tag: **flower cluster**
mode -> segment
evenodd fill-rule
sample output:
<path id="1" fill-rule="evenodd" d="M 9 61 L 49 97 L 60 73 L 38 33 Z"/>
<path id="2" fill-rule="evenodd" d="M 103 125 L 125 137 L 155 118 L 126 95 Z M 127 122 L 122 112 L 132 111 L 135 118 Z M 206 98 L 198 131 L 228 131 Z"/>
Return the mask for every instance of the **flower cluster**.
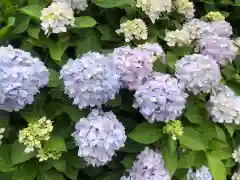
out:
<path id="1" fill-rule="evenodd" d="M 183 129 L 182 124 L 180 120 L 176 120 L 174 121 L 170 121 L 163 127 L 163 131 L 166 135 L 167 134 L 171 135 L 173 140 L 174 140 L 178 139 L 176 138 L 182 135 L 183 133 Z"/>
<path id="2" fill-rule="evenodd" d="M 162 1 L 156 0 L 137 0 L 136 6 L 139 8 L 141 8 L 145 13 L 151 19 L 152 23 L 155 23 L 156 20 L 158 20 L 162 13 L 166 12 L 170 12 L 171 11 L 171 7 L 172 5 L 171 0 L 160 0 Z"/>
<path id="3" fill-rule="evenodd" d="M 115 115 L 111 112 L 107 112 L 105 113 L 100 110 L 94 109 L 90 113 L 86 118 L 82 118 L 76 123 L 75 127 L 76 131 L 72 135 L 76 141 L 77 147 L 79 145 L 78 156 L 83 157 L 86 162 L 94 166 L 100 166 L 104 165 L 111 160 L 114 155 L 116 150 L 118 150 L 123 147 L 127 137 L 126 136 L 124 127 L 117 119 Z"/>
<path id="4" fill-rule="evenodd" d="M 209 112 L 210 112 L 212 119 L 214 122 L 223 123 L 231 123 L 240 124 L 240 97 L 237 97 L 233 91 L 227 87 L 223 87 L 218 92 L 211 96 L 209 102 L 208 100 L 208 105 L 207 107 Z"/>
<path id="5" fill-rule="evenodd" d="M 152 123 L 156 121 L 164 122 L 168 122 L 170 120 L 174 120 L 181 115 L 185 107 L 187 95 L 182 89 L 178 83 L 176 79 L 167 74 L 163 74 L 155 72 L 152 77 L 148 79 L 145 83 L 138 88 L 134 95 L 135 99 L 133 106 L 135 108 L 139 108 L 140 113 L 146 118 L 148 122 Z"/>
<path id="6" fill-rule="evenodd" d="M 115 98 L 116 93 L 118 93 L 120 86 L 119 80 L 120 76 L 116 73 L 117 71 L 116 67 L 111 57 L 105 57 L 98 53 L 88 52 L 81 57 L 75 60 L 70 59 L 67 64 L 63 66 L 60 73 L 65 85 L 65 90 L 66 94 L 68 94 L 70 98 L 73 98 L 73 104 L 76 104 L 81 109 L 88 106 L 94 107 L 95 106 L 99 106 L 105 103 L 109 100 Z"/>
<path id="7" fill-rule="evenodd" d="M 181 46 L 190 45 L 192 41 L 191 41 L 190 37 L 192 36 L 189 36 L 188 32 L 183 30 L 178 30 L 178 29 L 174 31 L 168 31 L 167 30 L 166 35 L 164 40 L 167 42 L 168 46 L 172 47 L 175 46 Z"/>
<path id="8" fill-rule="evenodd" d="M 208 13 L 204 16 L 209 20 L 212 21 L 218 21 L 225 20 L 225 18 L 223 14 L 222 14 L 218 11 L 214 12 L 212 11 Z"/>
<path id="9" fill-rule="evenodd" d="M 2 143 L 1 139 L 2 141 L 3 138 L 3 133 L 5 132 L 5 128 L 0 128 L 0 147 Z"/>
<path id="10" fill-rule="evenodd" d="M 160 58 L 165 65 L 166 58 L 164 57 L 166 56 L 162 47 L 157 43 L 146 43 L 141 45 L 140 45 L 137 47 L 143 50 L 145 50 L 151 53 L 153 53 L 153 56 L 157 57 L 155 58 Z"/>
<path id="11" fill-rule="evenodd" d="M 192 2 L 188 0 L 176 0 L 174 1 L 174 5 L 175 9 L 179 12 L 178 13 L 182 14 L 188 19 L 192 19 L 194 16 L 195 9 L 194 8 L 193 2 Z"/>
<path id="12" fill-rule="evenodd" d="M 231 178 L 231 180 L 240 180 L 240 170 L 239 170 L 235 172 L 234 173 Z"/>
<path id="13" fill-rule="evenodd" d="M 123 46 L 125 47 L 116 48 L 112 54 L 110 55 L 112 56 L 117 67 L 118 73 L 120 74 L 121 78 L 122 87 L 125 88 L 129 88 L 127 89 L 133 90 L 137 89 L 145 80 L 147 76 L 151 75 L 151 73 L 153 70 L 153 63 L 156 59 L 152 53 L 148 51 L 136 48 L 134 49 L 128 46 Z"/>
<path id="14" fill-rule="evenodd" d="M 78 11 L 83 11 L 87 9 L 88 5 L 87 0 L 54 0 L 54 2 L 59 2 L 69 4 L 67 5 L 73 9 L 80 10 Z"/>
<path id="15" fill-rule="evenodd" d="M 187 174 L 187 180 L 211 180 L 213 179 L 209 170 L 206 166 L 203 166 L 201 167 L 194 172 L 192 169 L 189 169 L 188 173 Z"/>
<path id="16" fill-rule="evenodd" d="M 127 42 L 129 42 L 135 38 L 135 39 L 140 40 L 146 40 L 148 36 L 148 32 L 147 27 L 143 20 L 141 19 L 135 19 L 133 20 L 128 20 L 120 25 L 120 29 L 116 30 L 116 33 L 119 34 L 124 34 L 126 43 Z"/>
<path id="17" fill-rule="evenodd" d="M 187 89 L 195 94 L 197 94 L 201 92 L 208 93 L 214 88 L 219 85 L 221 77 L 221 75 L 219 67 L 217 63 L 212 59 L 210 57 L 199 54 L 195 54 L 191 55 L 188 55 L 183 57 L 183 58 L 176 62 L 175 67 L 176 67 L 175 72 L 176 77 L 178 78 L 181 84 L 185 85 Z"/>
<path id="18" fill-rule="evenodd" d="M 50 159 L 57 160 L 61 157 L 62 153 L 63 152 L 59 152 L 46 150 L 42 148 L 40 149 L 39 149 L 36 156 L 39 160 L 40 162 L 49 160 Z"/>
<path id="19" fill-rule="evenodd" d="M 47 34 L 50 32 L 55 33 L 66 32 L 67 30 L 67 26 L 73 26 L 74 24 L 75 19 L 74 17 L 74 13 L 71 7 L 69 7 L 67 3 L 55 2 L 54 2 L 47 7 L 42 10 L 41 18 L 40 18 L 42 22 L 41 21 L 41 25 L 42 29 L 46 32 L 44 33 Z"/>
<path id="20" fill-rule="evenodd" d="M 0 109 L 5 110 L 10 112 L 13 111 L 18 111 L 24 108 L 26 104 L 30 104 L 34 101 L 34 97 L 39 91 L 39 89 L 48 84 L 48 70 L 41 61 L 37 58 L 33 58 L 30 53 L 24 51 L 19 49 L 15 49 L 11 46 L 6 47 L 0 47 L 0 82 L 1 80 L 0 87 Z"/>
<path id="21" fill-rule="evenodd" d="M 234 60 L 238 52 L 238 48 L 237 48 L 232 40 L 226 37 L 222 37 L 214 35 L 211 36 L 207 36 L 201 39 L 200 40 L 199 44 L 200 52 L 201 54 L 206 55 L 213 58 L 218 64 L 222 65 L 226 65 L 232 62 L 233 58 Z"/>
<path id="22" fill-rule="evenodd" d="M 23 128 L 25 129 L 19 131 L 19 142 L 24 144 L 26 147 L 24 151 L 27 153 L 34 151 L 34 148 L 41 149 L 42 147 L 42 141 L 46 141 L 50 139 L 50 133 L 52 132 L 53 128 L 52 122 L 51 121 L 46 119 L 46 117 L 43 117 L 34 123 L 29 123 L 27 128 Z"/>
<path id="23" fill-rule="evenodd" d="M 221 37 L 229 37 L 231 36 L 233 32 L 232 27 L 229 22 L 225 21 L 214 21 L 210 23 L 209 24 L 209 28 L 206 32 L 205 30 L 205 36 L 210 35 L 217 35 Z"/>
<path id="24" fill-rule="evenodd" d="M 147 147 L 137 156 L 137 159 L 133 164 L 132 168 L 128 170 L 128 176 L 124 176 L 119 180 L 161 180 L 169 180 L 171 179 L 169 171 L 165 168 L 165 164 L 163 159 L 162 156 L 161 152 L 152 150 Z"/>

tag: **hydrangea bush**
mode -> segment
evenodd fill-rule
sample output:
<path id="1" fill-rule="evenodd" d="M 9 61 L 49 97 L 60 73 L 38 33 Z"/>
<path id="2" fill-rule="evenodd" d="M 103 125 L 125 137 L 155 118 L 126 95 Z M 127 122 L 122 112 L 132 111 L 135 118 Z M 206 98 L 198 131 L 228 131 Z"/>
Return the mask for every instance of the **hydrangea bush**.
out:
<path id="1" fill-rule="evenodd" d="M 0 0 L 0 180 L 240 180 L 240 58 L 239 54 L 240 40 L 239 13 L 240 5 L 238 1 L 225 1 L 203 0 L 199 1 L 181 0 Z"/>

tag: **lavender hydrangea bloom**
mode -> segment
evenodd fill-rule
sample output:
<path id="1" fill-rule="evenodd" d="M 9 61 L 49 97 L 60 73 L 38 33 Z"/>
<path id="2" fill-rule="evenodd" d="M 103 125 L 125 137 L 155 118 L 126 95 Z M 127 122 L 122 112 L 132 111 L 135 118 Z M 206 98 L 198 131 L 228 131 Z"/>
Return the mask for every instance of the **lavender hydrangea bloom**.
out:
<path id="1" fill-rule="evenodd" d="M 221 20 L 223 21 L 214 21 L 210 23 L 209 22 L 209 27 L 210 27 L 207 32 L 206 30 L 204 36 L 211 35 L 209 36 L 213 35 L 217 35 L 223 37 L 229 37 L 231 36 L 233 32 L 232 31 L 232 26 L 227 21 Z"/>
<path id="2" fill-rule="evenodd" d="M 76 124 L 75 127 L 76 131 L 72 135 L 76 141 L 77 147 L 79 145 L 78 156 L 83 157 L 86 162 L 94 166 L 100 166 L 105 165 L 109 160 L 110 162 L 115 153 L 115 151 L 123 147 L 127 137 L 126 136 L 124 126 L 118 121 L 116 117 L 111 111 L 105 113 L 99 110 L 95 109 L 85 118 L 81 118 Z"/>
<path id="3" fill-rule="evenodd" d="M 202 167 L 196 170 L 196 172 L 193 172 L 192 168 L 191 170 L 190 168 L 187 174 L 187 180 L 212 180 L 212 178 L 211 174 L 209 170 L 206 166 L 202 166 Z"/>
<path id="4" fill-rule="evenodd" d="M 201 54 L 209 56 L 213 58 L 218 64 L 222 65 L 226 65 L 232 62 L 233 58 L 234 60 L 238 52 L 238 48 L 237 48 L 232 40 L 226 37 L 214 36 L 206 36 L 200 40 L 199 45 L 200 52 Z"/>
<path id="5" fill-rule="evenodd" d="M 171 180 L 170 174 L 168 170 L 165 168 L 165 164 L 163 158 L 162 159 L 162 154 L 158 151 L 154 151 L 146 147 L 137 157 L 137 159 L 133 164 L 132 168 L 128 170 L 129 175 L 128 176 L 124 176 L 119 180 Z"/>
<path id="6" fill-rule="evenodd" d="M 109 57 L 105 57 L 98 53 L 89 52 L 85 54 L 80 58 L 75 60 L 70 59 L 63 67 L 60 73 L 65 85 L 65 90 L 69 97 L 74 99 L 73 104 L 76 104 L 81 109 L 88 106 L 99 106 L 105 103 L 110 99 L 114 99 L 116 94 L 119 90 L 120 86 L 119 78 L 121 77 L 116 73 L 117 71 L 112 59 Z"/>
<path id="7" fill-rule="evenodd" d="M 220 84 L 221 75 L 220 70 L 218 65 L 214 60 L 207 56 L 205 56 L 201 54 L 195 54 L 191 55 L 188 55 L 184 57 L 175 64 L 176 69 L 175 70 L 175 74 L 176 76 L 179 80 L 181 84 L 185 85 L 188 90 L 194 92 L 192 93 L 197 94 L 201 92 L 208 93 L 215 87 Z"/>
<path id="8" fill-rule="evenodd" d="M 5 110 L 10 112 L 13 111 L 18 111 L 24 108 L 26 104 L 31 104 L 34 100 L 34 95 L 38 93 L 40 88 L 48 84 L 48 71 L 44 64 L 37 58 L 33 58 L 30 53 L 24 51 L 19 49 L 15 49 L 11 46 L 6 47 L 0 47 L 0 109 Z"/>
<path id="9" fill-rule="evenodd" d="M 112 56 L 116 65 L 117 65 L 118 71 L 121 76 L 122 87 L 124 88 L 128 88 L 130 90 L 135 90 L 145 81 L 146 77 L 150 75 L 153 70 L 153 63 L 156 59 L 151 53 L 145 50 L 137 49 L 139 48 L 132 49 L 131 47 L 127 46 L 126 47 L 122 47 L 118 48 L 115 49 L 111 56 Z"/>
<path id="10" fill-rule="evenodd" d="M 183 90 L 178 83 L 177 79 L 173 78 L 167 74 L 162 74 L 155 71 L 152 78 L 150 78 L 142 85 L 138 88 L 134 95 L 135 99 L 133 106 L 135 108 L 139 108 L 142 115 L 146 118 L 148 122 L 152 123 L 156 121 L 164 122 L 168 122 L 170 120 L 174 120 L 181 115 L 185 107 L 187 95 Z"/>
<path id="11" fill-rule="evenodd" d="M 229 88 L 226 86 L 221 87 L 223 88 L 218 89 L 218 92 L 211 96 L 209 102 L 208 100 L 207 108 L 209 112 L 211 115 L 212 119 L 214 122 L 223 123 L 231 123 L 240 124 L 240 97 L 236 96 L 234 92 Z"/>
<path id="12" fill-rule="evenodd" d="M 158 58 L 161 58 L 162 61 L 165 65 L 166 59 L 165 55 L 166 56 L 162 47 L 157 43 L 144 43 L 146 44 L 139 45 L 138 48 L 145 50 L 151 53 L 153 53 L 154 56 Z"/>

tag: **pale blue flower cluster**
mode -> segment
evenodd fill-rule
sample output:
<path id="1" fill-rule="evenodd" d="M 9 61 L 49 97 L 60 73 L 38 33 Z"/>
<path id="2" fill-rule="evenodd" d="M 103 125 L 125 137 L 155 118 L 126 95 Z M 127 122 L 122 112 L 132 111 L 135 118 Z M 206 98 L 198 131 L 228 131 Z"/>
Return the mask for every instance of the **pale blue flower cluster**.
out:
<path id="1" fill-rule="evenodd" d="M 100 110 L 93 109 L 89 115 L 85 118 L 81 118 L 76 124 L 75 127 L 76 131 L 72 135 L 76 141 L 77 147 L 79 145 L 78 156 L 83 157 L 85 161 L 93 166 L 100 166 L 104 165 L 111 160 L 114 155 L 116 150 L 118 150 L 123 147 L 127 138 L 124 127 L 117 119 L 115 115 L 111 112 L 104 112 Z"/>
<path id="2" fill-rule="evenodd" d="M 180 83 L 184 85 L 187 89 L 195 94 L 197 94 L 201 92 L 208 93 L 215 87 L 219 85 L 221 77 L 221 75 L 220 70 L 218 65 L 214 60 L 207 56 L 205 56 L 201 54 L 191 54 L 193 55 L 188 55 L 176 62 L 175 67 L 176 67 L 175 72 L 176 77 L 179 79 Z"/>
<path id="3" fill-rule="evenodd" d="M 171 180 L 171 177 L 169 172 L 165 167 L 165 163 L 162 157 L 162 156 L 161 152 L 152 150 L 147 147 L 137 156 L 137 159 L 133 164 L 132 168 L 128 170 L 128 176 L 124 176 L 119 180 Z"/>
<path id="4" fill-rule="evenodd" d="M 105 57 L 101 54 L 92 52 L 88 52 L 81 57 L 74 60 L 70 59 L 67 64 L 63 66 L 60 73 L 65 85 L 65 91 L 68 96 L 73 99 L 73 104 L 77 104 L 80 109 L 90 106 L 90 107 L 99 106 L 105 103 L 110 99 L 114 99 L 116 94 L 119 92 L 120 84 L 119 80 L 120 76 L 116 73 L 117 71 L 116 67 L 113 62 L 113 59 L 109 57 Z"/>
<path id="5" fill-rule="evenodd" d="M 192 169 L 189 169 L 187 175 L 187 180 L 212 180 L 212 178 L 211 174 L 209 170 L 206 166 L 203 166 L 201 167 L 194 172 Z"/>
<path id="6" fill-rule="evenodd" d="M 140 113 L 146 118 L 148 122 L 152 123 L 156 121 L 164 122 L 168 122 L 170 120 L 174 120 L 181 115 L 185 106 L 188 95 L 184 92 L 182 88 L 176 79 L 167 74 L 163 74 L 155 72 L 152 77 L 148 79 L 145 83 L 138 88 L 134 95 L 135 99 L 133 106 L 135 108 L 139 108 Z"/>
<path id="7" fill-rule="evenodd" d="M 232 26 L 227 21 L 223 20 L 219 21 L 214 21 L 210 23 L 209 24 L 209 29 L 206 31 L 205 32 L 204 36 L 211 35 L 217 35 L 223 37 L 229 37 L 231 36 L 233 32 L 232 31 Z"/>
<path id="8" fill-rule="evenodd" d="M 227 37 L 222 36 L 222 37 L 214 35 L 210 36 L 207 36 L 201 39 L 200 38 L 199 45 L 200 53 L 204 55 L 206 55 L 214 59 L 218 64 L 222 65 L 226 65 L 232 62 L 235 58 L 238 52 L 238 48 L 235 46 L 234 41 L 230 39 Z"/>
<path id="9" fill-rule="evenodd" d="M 210 100 L 208 102 L 207 107 L 209 112 L 211 116 L 213 121 L 219 123 L 229 123 L 240 124 L 240 97 L 237 96 L 231 89 L 226 86 L 222 86 L 222 87 L 217 89 L 217 92 L 210 96 Z"/>
<path id="10" fill-rule="evenodd" d="M 37 58 L 32 57 L 30 53 L 19 49 L 15 49 L 11 46 L 6 47 L 0 47 L 0 109 L 5 110 L 10 112 L 13 111 L 18 111 L 23 108 L 24 108 L 26 104 L 30 104 L 34 101 L 34 97 L 39 91 L 39 89 L 48 84 L 48 70 L 41 61 Z"/>
<path id="11" fill-rule="evenodd" d="M 120 73 L 121 79 L 122 87 L 131 90 L 136 90 L 145 81 L 147 76 L 151 75 L 151 74 L 153 70 L 153 63 L 156 59 L 152 52 L 151 52 L 137 48 L 134 49 L 128 46 L 123 46 L 125 47 L 116 48 L 112 54 L 111 55 L 113 58 L 118 70 L 119 75 Z"/>

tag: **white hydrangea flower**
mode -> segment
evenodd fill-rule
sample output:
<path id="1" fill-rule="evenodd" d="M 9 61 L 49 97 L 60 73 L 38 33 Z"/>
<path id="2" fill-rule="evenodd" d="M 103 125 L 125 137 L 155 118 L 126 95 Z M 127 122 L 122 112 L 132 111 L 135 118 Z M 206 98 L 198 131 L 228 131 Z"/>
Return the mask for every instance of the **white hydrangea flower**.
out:
<path id="1" fill-rule="evenodd" d="M 232 62 L 235 58 L 236 57 L 238 52 L 238 48 L 235 46 L 234 41 L 233 41 L 227 37 L 222 37 L 214 35 L 210 36 L 207 36 L 201 39 L 200 38 L 199 45 L 200 53 L 204 55 L 206 55 L 212 58 L 219 64 L 224 66 Z"/>
<path id="2" fill-rule="evenodd" d="M 153 70 L 153 64 L 156 59 L 151 52 L 137 48 L 133 49 L 131 47 L 127 46 L 117 48 L 113 50 L 115 51 L 110 55 L 112 56 L 114 60 L 113 60 L 116 65 L 121 78 L 122 87 L 124 88 L 128 88 L 130 90 L 135 90 L 142 84 L 143 84 L 146 79 L 147 76 L 151 75 L 151 74 Z"/>
<path id="3" fill-rule="evenodd" d="M 101 166 L 106 164 L 111 160 L 114 155 L 116 150 L 118 150 L 123 147 L 127 138 L 124 127 L 117 119 L 115 115 L 111 112 L 102 112 L 101 110 L 93 109 L 89 115 L 85 118 L 81 118 L 76 124 L 75 127 L 76 131 L 72 135 L 76 141 L 77 147 L 79 145 L 78 156 L 83 157 L 86 162 L 94 166 Z"/>
<path id="4" fill-rule="evenodd" d="M 170 120 L 174 120 L 181 115 L 185 107 L 186 101 L 188 94 L 184 92 L 182 88 L 176 79 L 167 74 L 163 74 L 155 72 L 152 77 L 148 79 L 145 83 L 138 88 L 134 95 L 135 98 L 133 106 L 135 108 L 139 108 L 140 113 L 145 117 L 148 122 L 152 123 L 156 121 L 161 122 L 167 122 Z"/>
<path id="5" fill-rule="evenodd" d="M 198 169 L 197 169 L 194 173 L 192 169 L 189 169 L 187 175 L 187 180 L 211 180 L 213 179 L 211 174 L 209 170 L 206 166 L 202 166 L 202 167 Z"/>
<path id="6" fill-rule="evenodd" d="M 128 20 L 120 25 L 120 29 L 116 30 L 116 33 L 119 34 L 124 34 L 126 43 L 127 42 L 129 42 L 135 38 L 135 39 L 140 40 L 146 40 L 148 36 L 148 30 L 146 25 L 142 19 L 136 19 L 132 20 Z"/>
<path id="7" fill-rule="evenodd" d="M 80 10 L 78 11 L 83 11 L 87 9 L 88 5 L 87 0 L 54 0 L 54 2 L 56 2 L 67 3 L 69 7 L 71 7 L 73 9 Z"/>
<path id="8" fill-rule="evenodd" d="M 182 14 L 188 19 L 192 19 L 194 16 L 195 9 L 194 8 L 193 2 L 191 2 L 188 0 L 176 0 L 174 1 L 174 5 L 175 9 L 179 12 L 178 13 Z"/>
<path id="9" fill-rule="evenodd" d="M 42 29 L 46 32 L 44 33 L 47 34 L 50 32 L 55 33 L 66 32 L 67 30 L 66 26 L 73 26 L 74 24 L 75 19 L 74 17 L 74 13 L 71 7 L 67 6 L 69 5 L 65 3 L 56 2 L 53 2 L 52 4 L 42 10 L 41 18 L 40 18 L 42 22 L 41 21 L 41 25 Z"/>
<path id="10" fill-rule="evenodd" d="M 193 19 L 192 19 L 184 24 L 182 30 L 187 33 L 191 40 L 195 40 L 200 39 L 203 35 L 205 33 L 211 31 L 210 25 L 207 23 L 201 20 L 195 18 Z"/>
<path id="11" fill-rule="evenodd" d="M 152 150 L 147 147 L 137 156 L 137 159 L 133 164 L 132 168 L 128 170 L 127 169 L 128 175 L 129 176 L 124 176 L 119 180 L 171 180 L 170 174 L 168 170 L 169 169 L 166 169 L 164 160 L 163 160 L 161 152 Z"/>
<path id="12" fill-rule="evenodd" d="M 167 12 L 171 12 L 172 0 L 137 0 L 136 6 L 139 8 L 141 8 L 151 20 L 153 24 L 157 20 L 158 20 L 162 13 Z"/>
<path id="13" fill-rule="evenodd" d="M 73 98 L 73 104 L 77 104 L 80 109 L 90 106 L 90 107 L 99 106 L 106 103 L 109 99 L 114 99 L 116 94 L 119 92 L 120 86 L 120 76 L 117 72 L 117 69 L 114 63 L 113 58 L 104 56 L 99 53 L 89 52 L 74 60 L 69 59 L 67 63 L 62 68 L 60 72 L 61 76 L 59 77 L 63 79 L 65 87 L 65 93 L 71 98 Z"/>
<path id="14" fill-rule="evenodd" d="M 240 170 L 237 171 L 232 175 L 231 180 L 240 180 Z"/>
<path id="15" fill-rule="evenodd" d="M 240 147 L 237 148 L 237 150 L 236 148 L 232 154 L 232 156 L 236 163 L 239 163 L 240 161 Z"/>
<path id="16" fill-rule="evenodd" d="M 162 47 L 157 43 L 148 43 L 148 42 L 144 44 L 138 46 L 138 48 L 148 51 L 148 52 L 153 53 L 154 56 L 161 59 L 164 64 L 165 64 L 166 59 L 165 55 L 166 56 Z"/>
<path id="17" fill-rule="evenodd" d="M 167 31 L 165 37 L 164 41 L 165 40 L 167 42 L 168 46 L 172 47 L 177 46 L 181 46 L 190 45 L 192 41 L 191 40 L 189 35 L 187 31 L 182 30 L 178 30 L 178 29 L 174 31 Z"/>
<path id="18" fill-rule="evenodd" d="M 209 101 L 208 102 L 207 107 L 209 112 L 210 112 L 212 119 L 214 122 L 223 123 L 231 123 L 240 124 L 240 97 L 236 96 L 234 92 L 226 86 L 222 88 L 218 90 L 218 92 L 214 93 L 216 94 L 211 96 Z"/>
<path id="19" fill-rule="evenodd" d="M 194 55 L 189 55 L 185 56 L 180 60 L 176 62 L 175 67 L 176 67 L 175 71 L 176 71 L 175 75 L 183 85 L 185 85 L 188 90 L 194 92 L 192 93 L 197 94 L 201 92 L 208 93 L 215 87 L 219 85 L 221 77 L 221 75 L 219 67 L 217 63 L 212 59 L 210 57 L 199 54 L 192 54 Z"/>

